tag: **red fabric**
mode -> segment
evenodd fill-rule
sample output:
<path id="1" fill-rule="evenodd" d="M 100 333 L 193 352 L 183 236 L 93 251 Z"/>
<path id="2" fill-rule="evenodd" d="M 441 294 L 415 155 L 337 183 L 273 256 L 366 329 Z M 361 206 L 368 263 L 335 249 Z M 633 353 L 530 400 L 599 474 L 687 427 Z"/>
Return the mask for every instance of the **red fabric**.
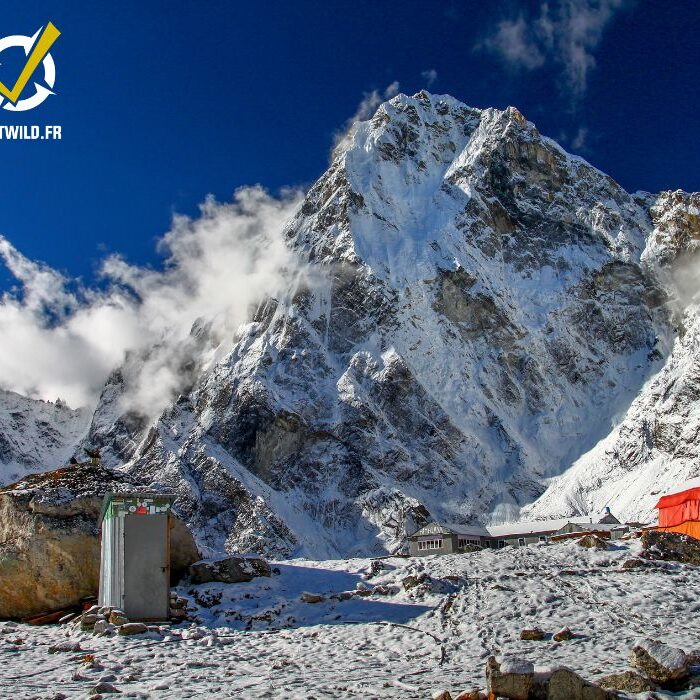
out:
<path id="1" fill-rule="evenodd" d="M 700 501 L 700 487 L 696 487 L 674 494 L 663 496 L 655 506 L 659 509 L 679 505 L 687 501 L 692 500 Z"/>
<path id="2" fill-rule="evenodd" d="M 700 499 L 696 500 L 690 500 L 673 506 L 665 507 L 659 509 L 659 527 L 673 527 L 686 522 L 700 522 Z"/>
<path id="3" fill-rule="evenodd" d="M 670 532 L 675 532 L 688 535 L 696 539 L 700 540 L 700 522 L 686 522 L 676 526 L 664 528 L 657 528 L 660 530 Z"/>

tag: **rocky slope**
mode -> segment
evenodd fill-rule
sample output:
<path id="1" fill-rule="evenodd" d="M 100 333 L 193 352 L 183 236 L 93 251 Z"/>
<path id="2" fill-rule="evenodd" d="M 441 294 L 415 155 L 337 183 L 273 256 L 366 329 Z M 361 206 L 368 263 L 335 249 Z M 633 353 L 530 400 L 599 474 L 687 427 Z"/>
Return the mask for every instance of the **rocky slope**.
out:
<path id="1" fill-rule="evenodd" d="M 0 484 L 10 483 L 31 472 L 48 470 L 66 463 L 75 450 L 75 445 L 86 434 L 91 418 L 91 413 L 83 409 L 73 410 L 59 401 L 54 403 L 31 399 L 12 392 L 0 390 Z"/>
<path id="2" fill-rule="evenodd" d="M 623 518 L 654 522 L 656 517 L 654 507 L 660 496 L 675 486 L 700 475 L 700 306 L 697 301 L 700 290 L 699 264 L 696 253 L 700 244 L 700 196 L 675 192 L 662 194 L 651 210 L 655 226 L 644 255 L 645 262 L 656 269 L 657 275 L 669 290 L 679 332 L 669 358 L 662 370 L 643 388 L 620 422 L 610 434 L 550 485 L 546 493 L 529 510 L 534 517 L 598 510 L 610 503 Z"/>
<path id="3" fill-rule="evenodd" d="M 210 342 L 205 318 L 193 328 L 190 359 L 181 364 L 186 387 L 161 416 L 151 417 L 122 409 L 145 357 L 132 356 L 109 378 L 85 441 L 101 447 L 107 464 L 124 469 L 155 487 L 166 485 L 179 493 L 178 510 L 197 531 L 200 543 L 216 549 L 251 550 L 275 556 L 303 553 L 315 558 L 390 551 L 400 545 L 406 533 L 431 517 L 454 520 L 507 519 L 543 494 L 547 485 L 605 438 L 665 361 L 680 327 L 660 251 L 673 249 L 662 241 L 672 196 L 629 195 L 610 178 L 545 137 L 516 110 L 472 109 L 452 98 L 422 92 L 412 97 L 400 95 L 380 106 L 372 120 L 356 124 L 287 227 L 288 243 L 308 265 L 308 273 L 282 298 L 266 300 L 231 342 L 231 351 L 213 366 L 201 370 L 197 353 L 205 353 Z M 676 235 L 679 254 L 692 247 L 693 234 Z M 581 505 L 569 498 L 565 510 Z"/>

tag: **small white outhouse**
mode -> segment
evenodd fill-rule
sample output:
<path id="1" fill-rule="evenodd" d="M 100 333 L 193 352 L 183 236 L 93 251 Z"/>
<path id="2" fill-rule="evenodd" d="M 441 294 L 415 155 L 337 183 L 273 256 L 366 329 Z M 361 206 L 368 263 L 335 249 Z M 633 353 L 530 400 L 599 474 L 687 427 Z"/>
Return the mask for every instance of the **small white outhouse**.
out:
<path id="1" fill-rule="evenodd" d="M 109 492 L 105 495 L 100 517 L 101 535 L 101 557 L 99 595 L 99 605 L 119 608 L 132 620 L 167 620 L 169 616 L 170 566 L 170 523 L 173 495 L 151 492 L 137 492 L 121 493 Z"/>

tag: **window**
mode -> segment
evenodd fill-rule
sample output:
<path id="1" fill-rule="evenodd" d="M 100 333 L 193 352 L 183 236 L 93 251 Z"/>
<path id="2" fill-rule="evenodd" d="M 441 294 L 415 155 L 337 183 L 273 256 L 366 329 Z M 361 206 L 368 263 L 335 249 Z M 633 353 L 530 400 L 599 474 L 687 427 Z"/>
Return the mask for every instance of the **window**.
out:
<path id="1" fill-rule="evenodd" d="M 497 545 L 498 549 L 503 548 L 507 545 L 506 544 L 505 540 L 498 540 Z"/>
<path id="2" fill-rule="evenodd" d="M 432 540 L 424 540 L 418 542 L 418 549 L 423 550 L 440 549 L 442 546 L 442 539 L 436 539 Z"/>
<path id="3" fill-rule="evenodd" d="M 518 546 L 525 546 L 525 538 L 518 538 Z"/>
<path id="4" fill-rule="evenodd" d="M 473 545 L 480 546 L 481 543 L 479 539 L 464 537 L 458 537 L 458 548 L 463 548 L 469 545 Z"/>
<path id="5" fill-rule="evenodd" d="M 547 541 L 547 537 L 545 536 L 539 536 L 539 541 L 541 542 L 545 542 Z"/>

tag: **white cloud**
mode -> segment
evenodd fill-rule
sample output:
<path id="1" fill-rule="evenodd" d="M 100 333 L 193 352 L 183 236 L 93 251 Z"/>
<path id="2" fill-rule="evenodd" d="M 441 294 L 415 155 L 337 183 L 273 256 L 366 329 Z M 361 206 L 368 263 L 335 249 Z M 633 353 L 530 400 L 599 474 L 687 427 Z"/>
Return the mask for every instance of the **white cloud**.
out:
<path id="1" fill-rule="evenodd" d="M 256 187 L 237 190 L 232 203 L 222 205 L 210 198 L 202 205 L 200 218 L 175 217 L 171 230 L 159 243 L 166 260 L 161 270 L 132 266 L 116 255 L 103 261 L 104 286 L 87 289 L 46 266 L 27 260 L 4 238 L 0 237 L 0 255 L 20 285 L 0 298 L 0 335 L 3 339 L 3 351 L 0 355 L 0 386 L 27 395 L 50 399 L 62 397 L 74 406 L 94 403 L 110 371 L 123 362 L 128 353 L 140 360 L 129 364 L 139 372 L 129 377 L 131 407 L 152 416 L 163 408 L 184 383 L 182 367 L 192 358 L 194 340 L 189 333 L 197 319 L 205 319 L 210 325 L 207 360 L 211 361 L 231 348 L 237 327 L 249 317 L 251 307 L 266 295 L 277 296 L 286 288 L 290 276 L 301 272 L 301 266 L 284 242 L 282 230 L 300 202 L 300 194 L 289 192 L 277 199 Z"/>
<path id="2" fill-rule="evenodd" d="M 545 62 L 545 57 L 532 35 L 531 27 L 521 14 L 516 20 L 505 20 L 498 23 L 495 33 L 481 44 L 482 47 L 498 55 L 509 64 L 531 70 L 542 66 Z"/>
<path id="3" fill-rule="evenodd" d="M 601 41 L 605 30 L 617 12 L 629 4 L 628 0 L 556 0 L 551 3 L 543 2 L 536 13 L 531 15 L 519 14 L 517 18 L 506 19 L 498 23 L 494 32 L 476 47 L 494 53 L 510 66 L 527 70 L 537 69 L 549 62 L 558 65 L 562 72 L 565 86 L 574 98 L 579 99 L 586 91 L 589 73 L 596 65 L 594 53 Z"/>
<path id="4" fill-rule="evenodd" d="M 434 69 L 429 69 L 421 72 L 421 76 L 425 81 L 428 88 L 429 88 L 436 82 L 438 78 L 438 72 Z"/>
<path id="5" fill-rule="evenodd" d="M 574 150 L 583 151 L 586 149 L 587 145 L 588 133 L 588 129 L 580 126 L 571 142 L 571 146 Z"/>

